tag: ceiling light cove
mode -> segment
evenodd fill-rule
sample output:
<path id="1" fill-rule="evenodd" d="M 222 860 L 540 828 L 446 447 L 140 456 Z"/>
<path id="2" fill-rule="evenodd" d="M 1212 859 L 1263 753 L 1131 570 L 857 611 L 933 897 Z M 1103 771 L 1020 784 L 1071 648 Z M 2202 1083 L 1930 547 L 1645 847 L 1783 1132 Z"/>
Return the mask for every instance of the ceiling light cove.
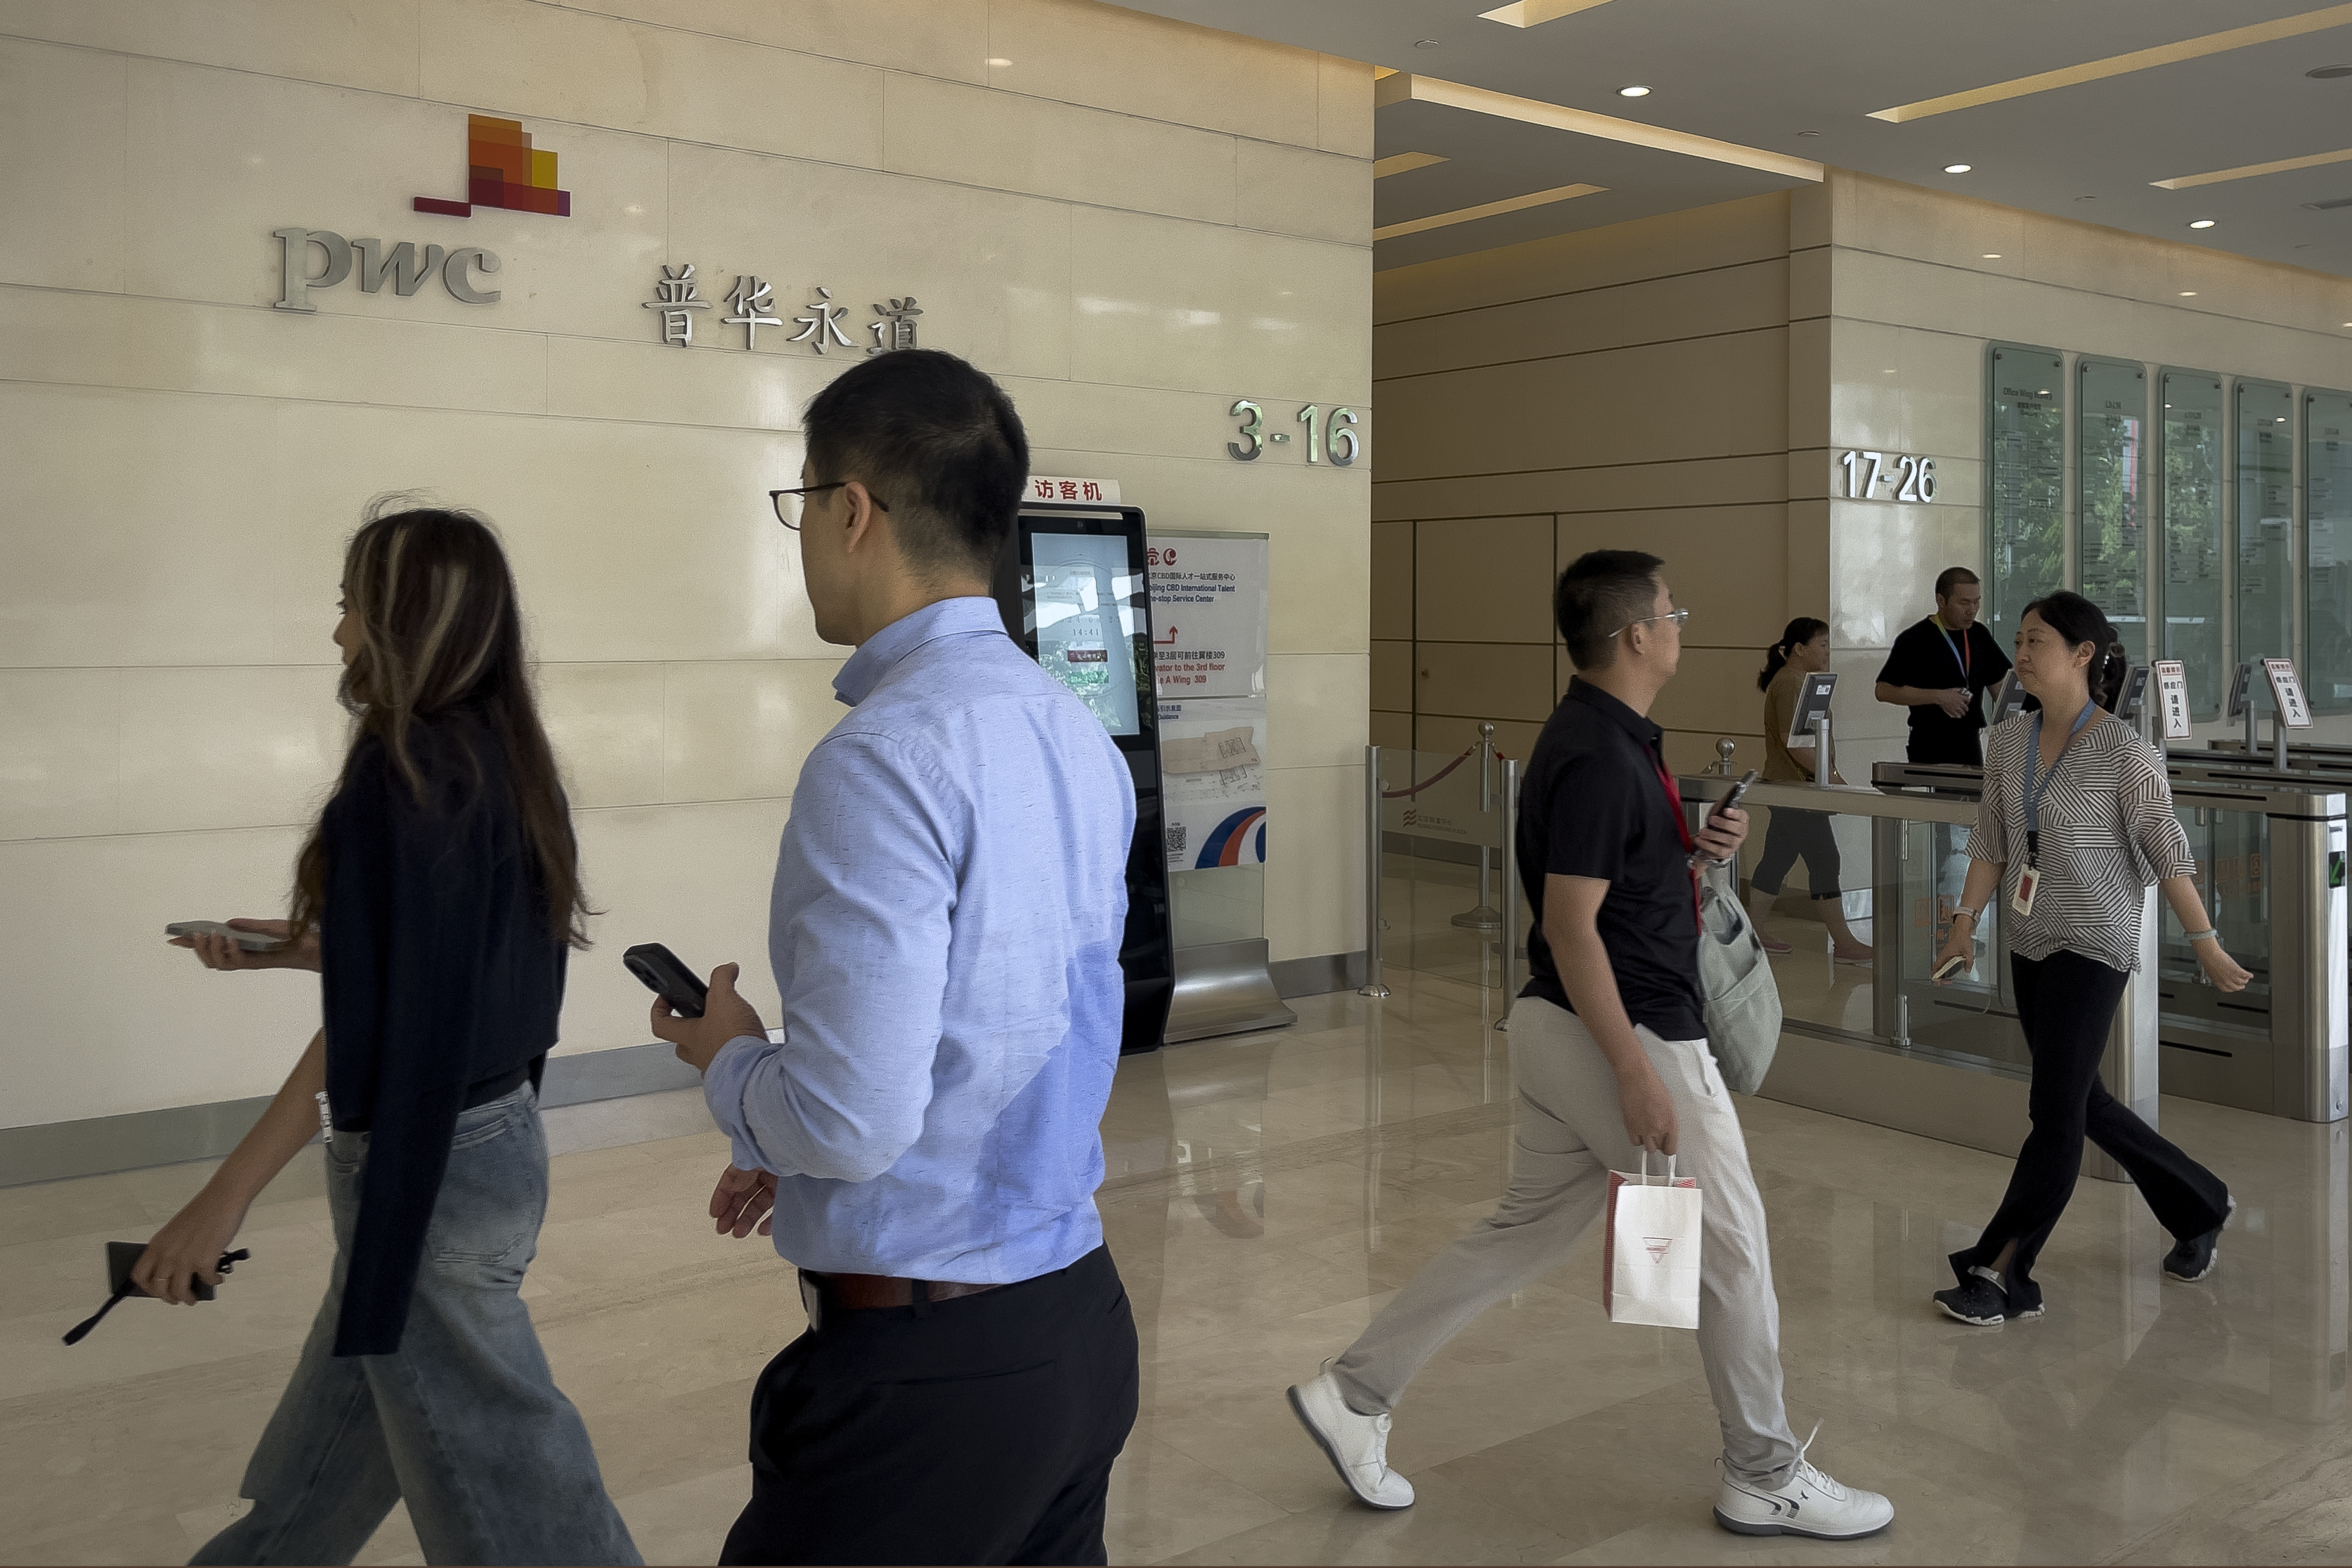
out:
<path id="1" fill-rule="evenodd" d="M 1425 231 L 1605 192 L 1607 188 L 1585 184 L 1575 184 L 1374 228 L 1371 235 L 1376 241 Z"/>
<path id="2" fill-rule="evenodd" d="M 2209 229 L 2216 226 L 2216 220 L 2209 218 L 2202 218 L 2189 222 L 2189 227 L 2198 230 Z"/>
<path id="3" fill-rule="evenodd" d="M 1944 165 L 1943 172 L 1948 174 L 1959 174 L 1971 172 L 1973 165 L 1963 163 Z"/>
<path id="4" fill-rule="evenodd" d="M 1811 183 L 1821 183 L 1825 174 L 1820 163 L 1681 132 L 1429 77 L 1400 73 L 1375 82 L 1375 109 L 1404 101 L 1427 102 L 1593 137 L 1756 170 Z"/>
<path id="5" fill-rule="evenodd" d="M 1649 96 L 1653 90 L 1648 87 L 1636 85 L 1621 88 L 1618 91 L 1619 96 L 1630 99 L 1636 99 Z"/>
<path id="6" fill-rule="evenodd" d="M 2109 78 L 2352 24 L 2352 4 L 2340 4 L 2299 15 L 2211 34 L 1871 112 L 1870 118 L 1897 123 Z"/>
<path id="7" fill-rule="evenodd" d="M 2154 188 L 2178 190 L 2352 161 L 2352 148 L 2153 182 Z"/>
<path id="8" fill-rule="evenodd" d="M 1373 165 L 1374 179 L 1379 179 L 1448 162 L 1445 156 L 1422 152 L 1408 152 L 1378 159 Z"/>
<path id="9" fill-rule="evenodd" d="M 1532 27 L 1557 18 L 1597 7 L 1609 0 L 1514 0 L 1514 2 L 1480 13 L 1482 18 L 1521 28 Z"/>

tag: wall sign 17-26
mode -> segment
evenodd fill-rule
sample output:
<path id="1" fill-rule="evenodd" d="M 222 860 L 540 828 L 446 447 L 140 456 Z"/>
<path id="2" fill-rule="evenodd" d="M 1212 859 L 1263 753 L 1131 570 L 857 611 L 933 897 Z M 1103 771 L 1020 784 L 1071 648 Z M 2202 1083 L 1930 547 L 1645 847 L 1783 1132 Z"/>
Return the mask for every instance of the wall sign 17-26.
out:
<path id="1" fill-rule="evenodd" d="M 1936 462 L 1930 458 L 1848 449 L 1839 460 L 1845 472 L 1843 499 L 1888 500 L 1916 503 L 1933 502 L 1936 492 Z"/>
<path id="2" fill-rule="evenodd" d="M 1335 406 L 1326 411 L 1320 405 L 1309 404 L 1298 408 L 1293 420 L 1306 426 L 1301 442 L 1308 465 L 1351 466 L 1364 449 L 1356 427 L 1360 416 L 1351 407 Z M 1240 422 L 1236 439 L 1225 443 L 1229 457 L 1239 461 L 1254 461 L 1265 454 L 1269 446 L 1291 443 L 1294 433 L 1283 430 L 1266 431 L 1265 412 L 1257 403 L 1244 398 L 1234 403 L 1229 414 Z"/>

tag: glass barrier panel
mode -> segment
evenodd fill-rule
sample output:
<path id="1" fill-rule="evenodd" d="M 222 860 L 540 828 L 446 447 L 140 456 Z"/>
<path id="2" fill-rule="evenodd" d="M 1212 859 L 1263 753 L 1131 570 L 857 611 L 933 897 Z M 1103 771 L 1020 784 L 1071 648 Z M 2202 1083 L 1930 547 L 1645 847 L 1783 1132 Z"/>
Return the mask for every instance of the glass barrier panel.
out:
<path id="1" fill-rule="evenodd" d="M 2238 509 L 2235 662 L 2291 656 L 2294 580 L 2292 552 L 2294 468 L 2293 394 L 2286 385 L 2241 380 L 2235 386 Z"/>
<path id="2" fill-rule="evenodd" d="M 1873 818 L 1784 805 L 1753 806 L 1748 853 L 1747 909 L 1767 947 L 1788 1022 L 1834 1035 L 1877 1037 L 1878 913 L 1895 906 L 1877 872 Z"/>
<path id="3" fill-rule="evenodd" d="M 2143 459 L 2147 421 L 2146 373 L 2144 367 L 2086 359 L 2078 363 L 2079 458 L 2078 527 L 2080 591 L 2113 620 L 2136 663 L 2145 661 L 2147 642 L 2147 561 L 2143 494 Z"/>
<path id="4" fill-rule="evenodd" d="M 2219 717 L 2230 676 L 2222 662 L 2223 616 L 2221 476 L 2224 405 L 2221 378 L 2204 372 L 2166 372 L 2162 378 L 2161 466 L 2162 557 L 2160 604 L 2163 624 L 2157 657 L 2179 659 L 2186 663 L 2191 716 L 2204 721 Z"/>
<path id="5" fill-rule="evenodd" d="M 2339 392 L 2306 393 L 2305 469 L 2307 594 L 2304 680 L 2310 706 L 2315 713 L 2352 713 L 2352 397 Z"/>
<path id="6" fill-rule="evenodd" d="M 2270 818 L 2260 809 L 2236 811 L 2177 801 L 2176 807 L 2196 860 L 2198 889 L 2231 955 L 2253 973 L 2253 981 L 2242 992 L 2225 994 L 2209 984 L 2179 924 L 2168 909 L 2161 913 L 2158 942 L 2160 1028 L 2165 1072 L 2219 1073 L 2253 1044 L 2271 1040 L 2272 979 Z M 2268 1052 L 2256 1051 L 2255 1068 L 2266 1079 L 2272 1071 Z M 2183 1053 L 2209 1059 L 2193 1062 L 2180 1060 Z"/>

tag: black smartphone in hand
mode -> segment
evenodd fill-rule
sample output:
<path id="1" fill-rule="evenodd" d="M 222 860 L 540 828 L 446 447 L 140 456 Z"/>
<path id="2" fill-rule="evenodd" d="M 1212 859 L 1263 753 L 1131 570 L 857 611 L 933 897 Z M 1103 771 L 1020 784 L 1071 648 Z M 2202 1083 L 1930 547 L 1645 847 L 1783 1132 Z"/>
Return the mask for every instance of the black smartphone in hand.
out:
<path id="1" fill-rule="evenodd" d="M 1760 776 L 1759 770 L 1752 768 L 1735 783 L 1721 801 L 1717 803 L 1709 815 L 1711 818 L 1715 814 L 1737 808 L 1746 794 Z"/>
<path id="2" fill-rule="evenodd" d="M 667 1002 L 674 1013 L 686 1017 L 702 1017 L 709 986 L 663 944 L 647 942 L 625 950 L 623 963 L 648 987 Z"/>

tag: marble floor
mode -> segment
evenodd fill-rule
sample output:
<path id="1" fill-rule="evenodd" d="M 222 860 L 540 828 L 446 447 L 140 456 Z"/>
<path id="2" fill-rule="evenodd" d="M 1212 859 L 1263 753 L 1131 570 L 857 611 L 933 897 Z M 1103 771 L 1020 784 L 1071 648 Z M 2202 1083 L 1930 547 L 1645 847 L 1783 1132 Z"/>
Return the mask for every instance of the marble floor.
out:
<path id="1" fill-rule="evenodd" d="M 1990 1331 L 1942 1321 L 1927 1306 L 1945 1255 L 1989 1215 L 2011 1168 L 2005 1159 L 1756 1099 L 1739 1104 L 1772 1222 L 1790 1413 L 1826 1469 L 1895 1498 L 1901 1513 L 1887 1535 L 1846 1546 L 1732 1537 L 1711 1524 L 1716 1426 L 1690 1333 L 1610 1325 L 1600 1305 L 1597 1237 L 1543 1282 L 1492 1310 L 1427 1368 L 1399 1413 L 1391 1459 L 1419 1489 L 1414 1509 L 1388 1515 L 1356 1507 L 1289 1415 L 1282 1386 L 1313 1373 L 1434 1250 L 1488 1211 L 1506 1172 L 1510 1036 L 1494 1029 L 1496 992 L 1439 973 L 1391 969 L 1391 998 L 1303 997 L 1295 1027 L 1128 1058 L 1103 1124 L 1109 1174 L 1098 1200 L 1143 1335 L 1143 1410 L 1115 1480 L 1108 1536 L 1115 1563 L 2339 1563 L 2352 1560 L 2352 1434 L 2347 1424 L 2347 1132 L 2167 1099 L 2165 1130 L 2226 1175 L 2242 1205 L 2215 1277 L 2192 1288 L 2159 1282 L 2164 1238 L 2129 1188 L 2086 1181 L 2043 1259 L 2049 1315 Z M 0 1562 L 177 1563 L 231 1514 L 239 1472 L 284 1381 L 321 1288 L 331 1247 L 313 1150 L 255 1208 L 243 1241 L 255 1253 L 211 1306 L 176 1311 L 133 1300 L 74 1350 L 57 1338 L 102 1296 L 101 1241 L 142 1236 L 205 1178 L 198 1163 L 0 1192 Z M 751 1377 L 802 1321 L 787 1271 L 765 1244 L 715 1237 L 701 1213 L 726 1150 L 691 1092 L 551 1110 L 554 1201 L 526 1291 L 560 1382 L 584 1411 L 611 1487 L 649 1563 L 709 1563 L 748 1487 L 743 1420 Z M 418 1562 L 415 1539 L 396 1511 L 360 1561 Z"/>

